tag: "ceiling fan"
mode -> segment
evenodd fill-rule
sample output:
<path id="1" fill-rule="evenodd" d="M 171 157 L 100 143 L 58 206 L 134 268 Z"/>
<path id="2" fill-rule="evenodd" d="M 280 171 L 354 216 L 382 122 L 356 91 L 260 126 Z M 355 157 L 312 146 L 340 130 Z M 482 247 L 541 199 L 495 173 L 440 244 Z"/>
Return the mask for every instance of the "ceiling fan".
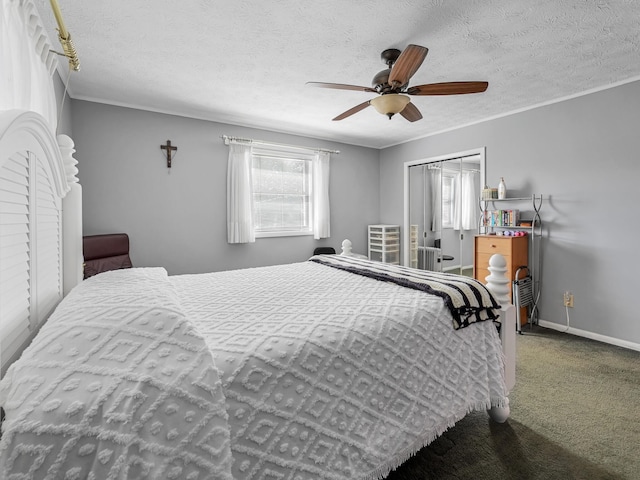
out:
<path id="1" fill-rule="evenodd" d="M 410 96 L 441 95 L 455 95 L 485 92 L 489 82 L 479 81 L 447 82 L 408 86 L 409 81 L 422 64 L 428 52 L 426 47 L 411 44 L 403 51 L 396 49 L 386 49 L 381 54 L 381 58 L 388 68 L 377 73 L 373 78 L 371 87 L 342 84 L 318 82 L 307 82 L 307 85 L 323 88 L 360 91 L 378 93 L 379 96 L 355 106 L 334 118 L 334 121 L 342 120 L 372 105 L 378 112 L 386 115 L 391 119 L 394 114 L 398 113 L 411 122 L 422 119 L 422 115 L 415 105 L 410 101 Z"/>

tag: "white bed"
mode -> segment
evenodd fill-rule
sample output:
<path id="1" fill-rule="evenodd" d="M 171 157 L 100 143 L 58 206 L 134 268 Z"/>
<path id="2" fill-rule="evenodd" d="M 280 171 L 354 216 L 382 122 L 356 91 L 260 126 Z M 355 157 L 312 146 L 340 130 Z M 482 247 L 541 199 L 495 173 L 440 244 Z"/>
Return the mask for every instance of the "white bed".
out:
<path id="1" fill-rule="evenodd" d="M 119 270 L 96 275 L 70 291 L 19 360 L 13 364 L 0 384 L 0 403 L 7 411 L 0 446 L 0 474 L 8 478 L 29 473 L 29 478 L 120 478 L 351 479 L 379 479 L 472 411 L 507 406 L 502 349 L 494 322 L 482 320 L 456 330 L 452 313 L 439 296 L 335 268 L 320 256 L 308 261 L 294 264 L 196 275 L 168 276 L 162 268 Z M 367 268 L 376 262 L 336 257 L 331 262 Z"/>
<path id="2" fill-rule="evenodd" d="M 0 111 L 0 291 L 3 300 L 0 315 L 0 348 L 3 376 L 0 386 L 0 402 L 6 413 L 0 445 L 0 478 L 118 478 L 353 479 L 379 479 L 472 410 L 492 408 L 500 422 L 508 415 L 508 392 L 514 381 L 505 378 L 503 351 L 508 352 L 507 373 L 513 370 L 513 335 L 503 335 L 504 348 L 492 321 L 479 321 L 456 331 L 451 313 L 441 298 L 311 261 L 296 264 L 199 275 L 168 277 L 163 269 L 134 269 L 103 273 L 81 283 L 81 191 L 76 179 L 71 139 L 53 135 L 53 121 L 25 108 Z M 33 28 L 24 34 L 40 47 L 39 59 L 47 60 L 48 43 L 33 41 Z M 33 4 L 20 2 L 33 23 Z M 515 328 L 501 330 L 515 334 Z"/>

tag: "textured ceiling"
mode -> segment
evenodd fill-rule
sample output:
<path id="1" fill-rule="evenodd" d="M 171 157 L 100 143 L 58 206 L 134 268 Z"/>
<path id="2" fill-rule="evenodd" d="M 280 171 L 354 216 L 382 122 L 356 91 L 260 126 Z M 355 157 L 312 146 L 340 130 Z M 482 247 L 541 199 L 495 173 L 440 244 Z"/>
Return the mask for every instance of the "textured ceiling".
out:
<path id="1" fill-rule="evenodd" d="M 212 0 L 113 0 L 107 1 L 59 0 L 63 16 L 80 57 L 81 71 L 71 73 L 68 90 L 71 97 L 192 117 L 380 148 L 631 79 L 640 78 L 640 0 L 402 0 L 388 1 Z M 433 97 L 412 97 L 425 118 L 412 124 L 397 114 L 391 121 L 370 107 L 338 123 L 331 118 L 376 95 L 364 92 L 318 89 L 304 85 L 308 80 L 369 86 L 374 74 L 385 68 L 379 54 L 386 48 L 402 48 L 411 43 L 429 47 L 429 54 L 409 85 L 447 81 L 488 80 L 489 90 L 480 94 Z M 35 1 L 50 32 L 54 32 L 54 20 L 48 0 Z"/>

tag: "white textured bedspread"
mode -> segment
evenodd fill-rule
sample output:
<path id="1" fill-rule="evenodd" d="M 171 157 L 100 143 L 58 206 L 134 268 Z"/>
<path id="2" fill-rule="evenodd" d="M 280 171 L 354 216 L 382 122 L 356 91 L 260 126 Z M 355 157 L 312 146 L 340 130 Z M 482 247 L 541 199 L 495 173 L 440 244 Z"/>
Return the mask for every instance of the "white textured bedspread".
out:
<path id="1" fill-rule="evenodd" d="M 91 278 L 74 289 L 62 302 L 18 361 L 11 366 L 0 385 L 0 403 L 7 412 L 0 447 L 0 478 L 10 480 L 42 479 L 61 480 L 171 479 L 182 480 L 230 479 L 229 429 L 219 377 L 205 343 L 182 313 L 177 297 L 164 269 L 132 269 L 104 273 Z"/>
<path id="2" fill-rule="evenodd" d="M 502 353 L 498 333 L 491 321 L 476 323 L 457 331 L 452 328 L 452 316 L 438 297 L 311 262 L 297 264 L 205 274 L 169 277 L 179 294 L 181 306 L 210 347 L 221 376 L 230 428 L 233 478 L 243 480 L 379 479 L 472 410 L 505 404 Z"/>

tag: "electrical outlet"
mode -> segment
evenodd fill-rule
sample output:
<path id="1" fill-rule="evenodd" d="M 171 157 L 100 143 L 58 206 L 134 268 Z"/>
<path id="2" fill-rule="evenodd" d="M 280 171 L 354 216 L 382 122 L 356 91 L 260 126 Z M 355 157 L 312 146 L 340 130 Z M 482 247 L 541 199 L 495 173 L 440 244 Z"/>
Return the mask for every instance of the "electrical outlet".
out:
<path id="1" fill-rule="evenodd" d="M 567 291 L 565 291 L 563 296 L 564 306 L 566 307 L 573 308 L 574 306 L 574 296 L 571 292 Z"/>

